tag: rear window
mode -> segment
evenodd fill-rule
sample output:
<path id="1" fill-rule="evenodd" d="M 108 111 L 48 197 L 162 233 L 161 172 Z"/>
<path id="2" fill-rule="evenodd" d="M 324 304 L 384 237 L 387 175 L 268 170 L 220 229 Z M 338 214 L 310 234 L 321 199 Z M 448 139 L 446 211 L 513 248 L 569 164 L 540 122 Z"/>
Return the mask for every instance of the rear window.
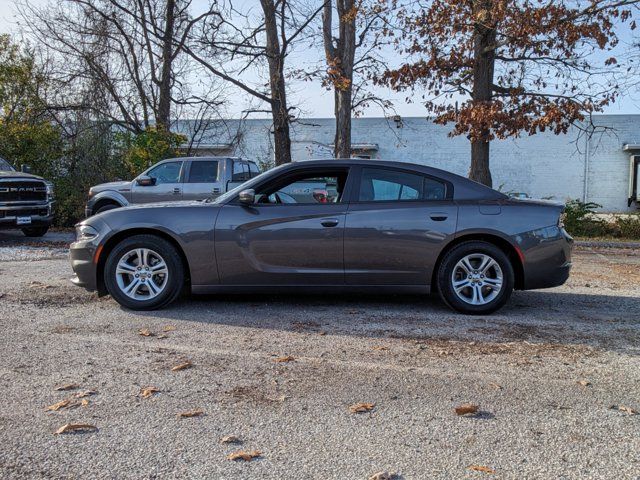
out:
<path id="1" fill-rule="evenodd" d="M 359 192 L 358 200 L 362 202 L 383 201 L 407 201 L 430 200 L 445 200 L 446 190 L 444 183 L 434 179 L 417 174 L 387 169 L 363 168 Z"/>
<path id="2" fill-rule="evenodd" d="M 213 183 L 217 181 L 218 175 L 218 161 L 192 161 L 188 183 Z"/>

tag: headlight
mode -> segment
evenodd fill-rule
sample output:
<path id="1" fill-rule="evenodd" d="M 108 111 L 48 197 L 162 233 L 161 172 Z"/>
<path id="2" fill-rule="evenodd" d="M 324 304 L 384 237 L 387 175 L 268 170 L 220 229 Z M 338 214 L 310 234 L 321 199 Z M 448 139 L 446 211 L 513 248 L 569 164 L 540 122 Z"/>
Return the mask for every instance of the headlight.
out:
<path id="1" fill-rule="evenodd" d="M 46 183 L 46 191 L 48 199 L 50 199 L 50 200 L 54 198 L 54 187 L 52 183 Z"/>
<path id="2" fill-rule="evenodd" d="M 89 225 L 83 225 L 76 227 L 76 241 L 85 241 L 90 240 L 98 236 L 99 232 L 93 227 Z"/>

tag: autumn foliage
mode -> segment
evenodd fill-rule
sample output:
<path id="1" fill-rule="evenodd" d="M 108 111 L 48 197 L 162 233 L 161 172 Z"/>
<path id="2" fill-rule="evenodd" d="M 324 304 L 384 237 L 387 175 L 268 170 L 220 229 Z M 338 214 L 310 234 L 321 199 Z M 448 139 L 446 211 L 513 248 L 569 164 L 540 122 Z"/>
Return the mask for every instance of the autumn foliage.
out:
<path id="1" fill-rule="evenodd" d="M 377 80 L 399 91 L 420 88 L 427 92 L 424 97 L 425 106 L 439 124 L 453 124 L 452 135 L 467 135 L 472 144 L 471 178 L 490 184 L 491 180 L 488 170 L 488 145 L 491 140 L 550 130 L 556 134 L 565 133 L 569 127 L 614 101 L 618 93 L 616 74 L 621 69 L 615 57 L 601 53 L 613 50 L 619 42 L 615 28 L 622 24 L 633 30 L 636 24 L 631 19 L 633 1 L 586 1 L 433 0 L 420 7 L 396 5 L 398 29 L 388 31 L 389 36 L 396 34 L 396 47 L 409 61 L 387 72 Z M 488 178 L 482 178 L 482 167 L 486 167 Z M 479 168 L 474 178 L 474 161 Z"/>

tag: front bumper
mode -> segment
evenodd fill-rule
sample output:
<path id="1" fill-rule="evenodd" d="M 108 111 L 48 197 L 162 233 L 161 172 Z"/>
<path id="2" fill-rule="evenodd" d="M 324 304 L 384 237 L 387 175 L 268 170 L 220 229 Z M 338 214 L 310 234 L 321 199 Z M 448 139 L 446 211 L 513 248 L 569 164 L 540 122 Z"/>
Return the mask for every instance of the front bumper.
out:
<path id="1" fill-rule="evenodd" d="M 40 204 L 30 204 L 20 205 L 0 204 L 0 230 L 13 229 L 18 229 L 34 227 L 49 227 L 53 222 L 54 218 L 53 203 L 44 203 Z M 24 224 L 18 224 L 18 218 L 24 218 L 27 217 L 30 219 L 30 223 Z"/>
<path id="2" fill-rule="evenodd" d="M 99 284 L 98 280 L 99 270 L 98 266 L 99 255 L 105 240 L 108 230 L 108 225 L 104 222 L 92 218 L 91 225 L 99 232 L 98 236 L 88 240 L 78 240 L 70 244 L 69 253 L 69 258 L 74 275 L 71 280 L 74 285 L 82 287 L 90 291 L 94 291 L 99 290 Z"/>

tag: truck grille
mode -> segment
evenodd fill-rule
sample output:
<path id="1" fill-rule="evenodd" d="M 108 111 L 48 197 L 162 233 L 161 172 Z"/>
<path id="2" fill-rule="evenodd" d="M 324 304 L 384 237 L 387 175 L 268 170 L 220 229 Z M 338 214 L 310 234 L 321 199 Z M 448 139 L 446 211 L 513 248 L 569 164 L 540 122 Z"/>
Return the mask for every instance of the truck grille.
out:
<path id="1" fill-rule="evenodd" d="M 47 197 L 45 182 L 39 181 L 17 180 L 8 180 L 6 181 L 0 181 L 0 203 L 9 202 L 40 201 L 46 201 Z"/>

